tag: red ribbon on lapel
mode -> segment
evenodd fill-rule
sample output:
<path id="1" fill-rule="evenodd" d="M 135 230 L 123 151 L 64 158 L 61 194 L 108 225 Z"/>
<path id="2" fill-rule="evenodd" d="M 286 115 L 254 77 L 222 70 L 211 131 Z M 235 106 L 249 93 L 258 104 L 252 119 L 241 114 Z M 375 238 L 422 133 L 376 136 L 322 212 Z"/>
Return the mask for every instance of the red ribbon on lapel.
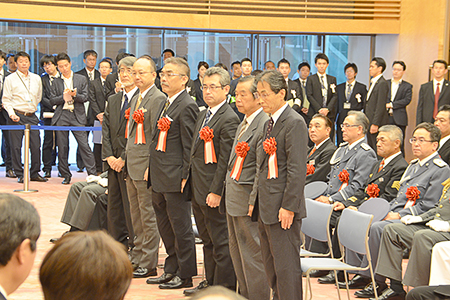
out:
<path id="1" fill-rule="evenodd" d="M 247 142 L 243 141 L 240 142 L 235 145 L 235 152 L 237 156 L 237 158 L 234 164 L 230 177 L 238 181 L 240 177 L 242 170 L 244 160 L 250 148 Z"/>
<path id="2" fill-rule="evenodd" d="M 199 134 L 200 140 L 201 138 L 204 142 L 204 154 L 205 164 L 213 163 L 217 163 L 217 161 L 214 147 L 213 142 L 213 136 L 214 138 L 213 130 L 207 126 L 206 126 L 200 130 Z"/>
<path id="3" fill-rule="evenodd" d="M 169 118 L 168 117 L 164 117 L 159 120 L 157 126 L 160 131 L 156 148 L 157 151 L 165 152 L 166 148 L 166 145 L 167 133 L 170 128 L 171 122 Z"/>

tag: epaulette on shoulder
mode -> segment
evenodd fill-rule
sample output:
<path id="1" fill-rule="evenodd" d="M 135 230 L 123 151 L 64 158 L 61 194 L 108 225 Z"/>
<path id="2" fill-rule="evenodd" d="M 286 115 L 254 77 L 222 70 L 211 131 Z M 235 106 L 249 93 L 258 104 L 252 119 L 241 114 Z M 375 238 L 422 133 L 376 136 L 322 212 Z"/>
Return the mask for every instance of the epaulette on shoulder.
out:
<path id="1" fill-rule="evenodd" d="M 361 148 L 362 148 L 367 151 L 371 150 L 372 149 L 367 143 L 363 142 L 362 144 L 361 142 Z"/>
<path id="2" fill-rule="evenodd" d="M 433 160 L 434 164 L 442 168 L 443 166 L 444 168 L 447 164 L 442 160 L 443 159 L 437 158 Z"/>

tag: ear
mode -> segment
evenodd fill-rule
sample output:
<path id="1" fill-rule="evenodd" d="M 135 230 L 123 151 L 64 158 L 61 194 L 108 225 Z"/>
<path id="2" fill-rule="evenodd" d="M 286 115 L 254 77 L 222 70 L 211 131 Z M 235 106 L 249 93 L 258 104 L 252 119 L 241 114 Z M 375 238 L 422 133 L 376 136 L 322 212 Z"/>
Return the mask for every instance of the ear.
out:
<path id="1" fill-rule="evenodd" d="M 14 256 L 16 257 L 19 264 L 23 265 L 26 261 L 27 256 L 30 254 L 31 250 L 31 243 L 30 239 L 25 239 L 17 248 L 13 255 Z"/>
<path id="2" fill-rule="evenodd" d="M 285 89 L 281 89 L 278 94 L 283 97 L 281 98 L 284 100 L 285 99 L 286 91 Z"/>
<path id="3" fill-rule="evenodd" d="M 230 85 L 226 85 L 223 89 L 225 90 L 226 94 L 228 94 L 230 90 Z"/>

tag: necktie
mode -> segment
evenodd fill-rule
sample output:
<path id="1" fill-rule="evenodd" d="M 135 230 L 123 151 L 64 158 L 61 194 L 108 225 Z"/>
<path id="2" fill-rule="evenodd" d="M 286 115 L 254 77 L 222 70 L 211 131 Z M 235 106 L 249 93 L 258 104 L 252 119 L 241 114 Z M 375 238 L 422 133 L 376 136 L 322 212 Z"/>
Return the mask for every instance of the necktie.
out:
<path id="1" fill-rule="evenodd" d="M 383 169 L 385 164 L 385 160 L 383 159 L 380 164 L 379 169 L 378 167 L 378 172 L 379 172 Z"/>
<path id="2" fill-rule="evenodd" d="M 90 81 L 94 80 L 92 72 L 90 72 L 88 73 L 89 79 Z"/>
<path id="3" fill-rule="evenodd" d="M 127 109 L 128 105 L 128 97 L 125 93 L 124 100 L 120 113 L 120 118 L 121 120 L 124 116 L 125 110 Z"/>
<path id="4" fill-rule="evenodd" d="M 440 89 L 439 87 L 440 83 L 438 83 L 436 84 L 435 101 L 433 115 L 433 119 L 435 118 L 438 112 L 438 105 L 440 94 Z"/>
<path id="5" fill-rule="evenodd" d="M 170 104 L 169 99 L 169 97 L 166 101 L 165 105 L 161 114 L 160 118 L 163 118 L 165 115 Z"/>
<path id="6" fill-rule="evenodd" d="M 211 110 L 208 110 L 205 117 L 204 123 L 202 127 L 202 128 L 207 126 L 212 113 L 211 114 Z"/>
<path id="7" fill-rule="evenodd" d="M 346 98 L 348 102 L 352 93 L 352 85 L 350 84 L 348 84 L 347 89 L 347 93 Z"/>
<path id="8" fill-rule="evenodd" d="M 312 155 L 316 150 L 316 146 L 314 146 L 314 147 L 311 151 L 308 157 L 312 156 Z"/>
<path id="9" fill-rule="evenodd" d="M 268 139 L 273 128 L 274 122 L 272 117 L 271 117 L 268 123 L 268 125 L 266 133 L 266 139 Z"/>
<path id="10" fill-rule="evenodd" d="M 242 136 L 243 134 L 246 130 L 248 126 L 248 123 L 246 118 L 243 122 L 243 124 L 239 133 L 238 136 L 237 140 L 239 140 Z"/>
<path id="11" fill-rule="evenodd" d="M 309 108 L 310 104 L 307 98 L 306 91 L 306 80 L 301 80 L 302 86 L 303 103 L 303 107 L 308 108 Z"/>
<path id="12" fill-rule="evenodd" d="M 324 83 L 324 76 L 322 75 L 321 74 L 320 79 L 321 86 L 323 99 L 322 107 L 326 107 L 327 105 L 327 90 Z"/>
<path id="13" fill-rule="evenodd" d="M 141 104 L 142 100 L 142 95 L 140 94 L 137 101 L 135 108 L 136 111 L 138 109 L 140 104 Z"/>

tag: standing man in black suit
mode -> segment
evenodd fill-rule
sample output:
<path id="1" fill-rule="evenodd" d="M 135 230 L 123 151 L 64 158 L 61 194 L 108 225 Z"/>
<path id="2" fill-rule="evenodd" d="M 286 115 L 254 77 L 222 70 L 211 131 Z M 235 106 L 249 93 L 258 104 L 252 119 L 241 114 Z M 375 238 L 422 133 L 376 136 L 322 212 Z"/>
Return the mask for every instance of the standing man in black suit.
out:
<path id="1" fill-rule="evenodd" d="M 81 75 L 73 73 L 71 69 L 71 61 L 69 56 L 65 53 L 59 53 L 56 58 L 57 65 L 61 75 L 59 78 L 55 78 L 52 85 L 50 102 L 52 106 L 56 106 L 55 113 L 52 119 L 52 125 L 61 126 L 86 126 L 86 116 L 84 103 L 88 100 L 88 84 L 86 78 Z M 69 140 L 69 131 L 56 131 L 57 144 L 59 153 L 58 158 L 58 169 L 64 179 L 61 184 L 69 184 L 72 176 L 68 164 Z M 86 132 L 80 131 L 71 131 L 77 141 L 78 146 L 86 164 L 86 168 L 89 175 L 96 175 L 96 170 L 94 157 L 88 143 Z"/>
<path id="2" fill-rule="evenodd" d="M 12 167 L 11 153 L 10 140 L 10 133 L 6 130 L 2 130 L 1 153 L 2 158 L 6 168 L 6 177 L 12 178 L 16 178 L 15 174 Z M 2 51 L 0 51 L 0 125 L 7 125 L 7 123 L 9 118 L 8 114 L 5 109 L 3 109 L 2 103 L 3 89 L 4 83 L 6 76 L 12 74 L 3 68 L 6 61 L 6 54 Z"/>
<path id="3" fill-rule="evenodd" d="M 341 127 L 350 110 L 359 111 L 363 110 L 367 94 L 367 90 L 366 85 L 356 81 L 356 78 L 358 71 L 357 65 L 353 63 L 348 63 L 344 68 L 345 76 L 346 74 L 347 81 L 338 85 L 337 88 L 337 94 L 338 98 L 337 105 L 337 117 L 336 121 L 337 133 L 337 144 L 344 142 L 342 135 L 342 129 Z"/>
<path id="4" fill-rule="evenodd" d="M 252 72 L 253 68 L 252 67 L 252 63 L 251 59 L 247 58 L 243 58 L 241 61 L 241 71 L 242 69 L 241 77 L 250 76 Z M 230 95 L 233 97 L 235 97 L 235 91 L 239 78 L 232 80 L 230 84 Z"/>
<path id="5" fill-rule="evenodd" d="M 287 94 L 286 98 L 288 103 L 293 109 L 299 113 L 302 113 L 301 109 L 303 106 L 302 101 L 303 103 L 303 96 L 300 87 L 296 81 L 289 79 L 289 75 L 291 71 L 290 64 L 287 59 L 283 58 L 278 62 L 278 66 L 277 70 L 282 74 L 286 82 L 288 87 Z"/>
<path id="6" fill-rule="evenodd" d="M 265 71 L 257 77 L 257 90 L 261 105 L 266 113 L 270 114 L 270 119 L 265 124 L 263 131 L 264 136 L 257 150 L 257 166 L 254 186 L 249 201 L 257 201 L 256 205 L 260 208 L 253 213 L 259 213 L 259 228 L 263 261 L 269 285 L 273 291 L 275 299 L 302 299 L 302 274 L 300 261 L 301 229 L 302 218 L 306 217 L 304 190 L 306 168 L 307 146 L 307 131 L 305 121 L 286 102 L 287 86 L 283 76 L 278 71 Z"/>
<path id="7" fill-rule="evenodd" d="M 236 130 L 239 124 L 239 119 L 230 106 L 226 103 L 227 95 L 230 89 L 230 80 L 229 73 L 220 67 L 212 67 L 206 71 L 203 82 L 203 93 L 204 99 L 209 108 L 199 113 L 195 126 L 192 142 L 190 166 L 190 182 L 192 190 L 192 206 L 198 230 L 203 243 L 203 248 L 206 280 L 201 282 L 197 287 L 183 291 L 185 295 L 190 295 L 210 285 L 222 285 L 233 290 L 237 284 L 229 251 L 226 215 L 219 213 L 219 207 L 230 154 Z"/>
<path id="8" fill-rule="evenodd" d="M 416 125 L 417 125 L 423 122 L 428 122 L 433 123 L 437 114 L 439 107 L 445 104 L 450 104 L 450 88 L 449 81 L 444 78 L 448 71 L 448 63 L 444 60 L 434 60 L 432 68 L 433 80 L 421 85 L 419 95 L 416 118 Z"/>
<path id="9" fill-rule="evenodd" d="M 108 98 L 108 103 L 103 117 L 102 132 L 102 157 L 107 163 L 106 168 L 108 172 L 108 196 L 107 213 L 108 231 L 113 238 L 125 245 L 125 247 L 131 249 L 134 245 L 134 232 L 131 220 L 130 208 L 125 179 L 125 153 L 127 141 L 125 134 L 127 121 L 125 118 L 125 112 L 130 106 L 131 99 L 140 92 L 138 90 L 131 75 L 133 65 L 136 60 L 134 57 L 126 57 L 119 62 L 119 77 L 124 90 Z M 130 261 L 134 261 L 133 255 Z"/>
<path id="10" fill-rule="evenodd" d="M 449 165 L 450 159 L 450 105 L 446 104 L 441 106 L 437 115 L 434 123 L 436 127 L 438 127 L 441 133 L 441 138 L 439 144 L 438 152 L 442 159 Z"/>
<path id="11" fill-rule="evenodd" d="M 310 120 L 313 115 L 309 112 L 310 104 L 309 100 L 307 98 L 306 85 L 307 87 L 307 80 L 310 74 L 310 66 L 308 62 L 303 62 L 298 65 L 298 68 L 297 72 L 299 76 L 300 77 L 296 80 L 301 89 L 301 92 L 303 100 L 303 105 L 301 109 L 303 115 L 302 115 L 305 119 L 306 124 L 308 125 Z"/>
<path id="12" fill-rule="evenodd" d="M 120 92 L 123 88 L 121 84 L 120 83 L 118 71 L 112 73 L 107 76 L 105 84 L 106 94 L 107 100 L 110 96 Z M 134 55 L 129 53 L 121 52 L 116 56 L 115 61 L 116 65 L 118 66 L 120 61 L 124 58 L 128 56 L 130 56 L 134 57 Z"/>
<path id="13" fill-rule="evenodd" d="M 103 117 L 107 101 L 106 87 L 105 86 L 107 76 L 111 73 L 112 69 L 111 61 L 104 59 L 99 64 L 99 68 L 101 77 L 96 79 L 90 84 L 89 89 L 89 99 L 94 118 L 94 122 L 101 125 L 103 121 Z M 97 142 L 94 139 L 94 155 L 96 166 L 97 175 L 103 172 L 102 151 L 102 144 Z"/>
<path id="14" fill-rule="evenodd" d="M 376 152 L 376 139 L 379 127 L 388 124 L 389 120 L 389 116 L 386 107 L 389 91 L 389 86 L 382 74 L 386 68 L 386 64 L 384 59 L 379 57 L 373 57 L 369 67 L 369 72 L 371 79 L 366 101 L 364 111 L 369 120 L 369 130 L 367 134 L 367 142 Z"/>
<path id="15" fill-rule="evenodd" d="M 46 127 L 52 125 L 52 117 L 48 117 L 45 113 L 54 114 L 54 108 L 50 101 L 51 95 L 51 87 L 55 78 L 59 78 L 60 74 L 57 69 L 55 56 L 51 55 L 44 55 L 40 61 L 40 66 L 47 72 L 41 76 L 43 90 L 41 103 L 41 119 Z M 42 157 L 44 176 L 46 178 L 50 178 L 52 167 L 56 160 L 56 144 L 55 131 L 45 130 L 44 133 L 44 138 L 42 146 Z"/>
<path id="16" fill-rule="evenodd" d="M 164 243 L 168 256 L 165 260 L 164 272 L 159 278 L 151 278 L 147 279 L 147 284 L 159 284 L 159 289 L 179 289 L 193 286 L 192 277 L 197 275 L 195 241 L 192 225 L 191 214 L 191 205 L 187 196 L 183 194 L 189 170 L 189 161 L 193 132 L 199 108 L 186 91 L 185 86 L 189 79 L 190 69 L 186 61 L 181 58 L 168 58 L 160 74 L 162 91 L 167 94 L 167 100 L 158 107 L 157 121 L 153 126 L 152 139 L 150 149 L 149 173 L 152 190 L 152 202 L 156 217 L 160 235 Z"/>
<path id="17" fill-rule="evenodd" d="M 315 145 L 308 150 L 306 181 L 305 184 L 307 184 L 316 181 L 320 181 L 327 182 L 328 180 L 327 176 L 331 169 L 330 160 L 336 149 L 336 147 L 330 138 L 331 127 L 334 126 L 329 118 L 320 114 L 317 114 L 313 116 L 309 125 L 309 135 L 310 139 Z"/>
<path id="18" fill-rule="evenodd" d="M 393 72 L 393 78 L 388 80 L 389 94 L 388 102 L 386 104 L 386 109 L 388 110 L 389 118 L 389 124 L 395 125 L 402 129 L 403 134 L 403 138 L 405 140 L 406 127 L 408 124 L 408 119 L 406 110 L 406 106 L 411 102 L 412 96 L 412 90 L 413 86 L 408 82 L 402 79 L 406 69 L 406 64 L 402 61 L 394 61 L 392 66 Z M 401 150 L 404 154 L 404 140 L 403 141 Z"/>

